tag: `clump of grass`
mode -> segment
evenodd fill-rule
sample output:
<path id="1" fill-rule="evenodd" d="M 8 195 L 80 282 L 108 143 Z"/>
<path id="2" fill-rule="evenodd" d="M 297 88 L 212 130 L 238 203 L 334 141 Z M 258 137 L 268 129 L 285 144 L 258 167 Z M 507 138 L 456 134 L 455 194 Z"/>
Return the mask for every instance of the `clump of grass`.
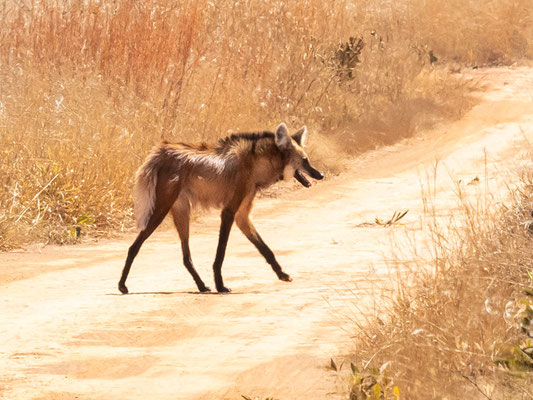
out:
<path id="1" fill-rule="evenodd" d="M 380 145 L 392 143 L 444 118 L 458 117 L 469 107 L 464 85 L 428 56 L 431 50 L 441 63 L 448 59 L 480 65 L 493 59 L 485 52 L 457 50 L 466 43 L 489 43 L 485 37 L 496 34 L 489 27 L 497 27 L 498 60 L 503 62 L 531 54 L 530 44 L 524 45 L 519 37 L 530 32 L 531 12 L 526 0 L 516 0 L 511 8 L 505 0 L 485 1 L 505 13 L 493 14 L 471 3 L 458 9 L 436 2 L 425 3 L 408 0 L 395 2 L 313 0 L 306 2 L 221 1 L 189 0 L 177 3 L 169 0 L 136 0 L 65 2 L 46 0 L 27 4 L 8 0 L 0 6 L 0 246 L 3 250 L 33 239 L 63 243 L 79 239 L 77 234 L 115 232 L 131 226 L 131 188 L 133 173 L 153 144 L 162 138 L 185 141 L 211 140 L 235 131 L 271 128 L 282 120 L 294 126 L 307 124 L 314 133 L 310 152 L 331 170 L 340 170 L 339 153 L 357 154 Z M 467 26 L 472 41 L 463 43 L 463 34 Z M 456 28 L 450 33 L 448 21 L 453 20 Z M 44 188 L 57 173 L 57 179 Z"/>
<path id="2" fill-rule="evenodd" d="M 398 211 L 398 210 L 393 213 L 392 217 L 387 220 L 382 220 L 376 216 L 375 221 L 376 224 L 381 226 L 388 227 L 398 223 L 408 212 L 408 210 L 402 211 Z"/>
<path id="3" fill-rule="evenodd" d="M 524 289 L 531 288 L 531 232 L 529 228 L 533 207 L 532 174 L 530 170 L 524 173 L 507 206 L 491 202 L 488 194 L 479 201 L 466 196 L 462 186 L 458 185 L 459 207 L 450 218 L 440 217 L 428 198 L 425 203 L 429 218 L 429 244 L 431 256 L 429 262 L 414 261 L 407 264 L 399 276 L 397 289 L 389 303 L 370 317 L 357 336 L 357 350 L 353 361 L 357 367 L 350 390 L 350 399 L 395 398 L 424 399 L 431 398 L 464 398 L 475 399 L 512 398 L 532 398 L 530 386 L 533 382 L 529 372 L 533 359 L 524 353 L 531 345 L 529 337 L 524 334 L 528 330 L 531 302 L 524 300 Z M 374 376 L 373 382 L 385 381 L 388 385 L 379 386 L 380 394 L 376 397 L 376 389 L 362 385 L 360 376 Z"/>

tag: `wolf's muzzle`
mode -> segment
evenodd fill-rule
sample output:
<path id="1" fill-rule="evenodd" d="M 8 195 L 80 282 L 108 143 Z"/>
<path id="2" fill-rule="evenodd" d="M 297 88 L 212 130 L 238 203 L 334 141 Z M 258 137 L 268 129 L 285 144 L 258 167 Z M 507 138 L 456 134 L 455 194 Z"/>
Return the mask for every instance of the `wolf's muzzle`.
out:
<path id="1" fill-rule="evenodd" d="M 302 170 L 297 169 L 294 174 L 295 179 L 299 182 L 306 187 L 310 187 L 311 183 L 309 182 L 301 172 L 303 172 L 308 175 L 313 179 L 320 180 L 324 178 L 323 174 L 311 166 L 308 160 L 304 159 L 302 166 Z"/>

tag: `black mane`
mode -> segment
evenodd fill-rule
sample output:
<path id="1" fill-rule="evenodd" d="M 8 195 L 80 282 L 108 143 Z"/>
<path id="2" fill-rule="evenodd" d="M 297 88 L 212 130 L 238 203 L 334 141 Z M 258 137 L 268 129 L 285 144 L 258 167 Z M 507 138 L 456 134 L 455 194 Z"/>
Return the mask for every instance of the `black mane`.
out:
<path id="1" fill-rule="evenodd" d="M 240 133 L 232 134 L 224 138 L 218 139 L 218 146 L 223 148 L 234 144 L 241 141 L 250 141 L 255 142 L 261 139 L 270 138 L 274 139 L 274 132 L 264 131 L 263 132 L 245 133 Z"/>

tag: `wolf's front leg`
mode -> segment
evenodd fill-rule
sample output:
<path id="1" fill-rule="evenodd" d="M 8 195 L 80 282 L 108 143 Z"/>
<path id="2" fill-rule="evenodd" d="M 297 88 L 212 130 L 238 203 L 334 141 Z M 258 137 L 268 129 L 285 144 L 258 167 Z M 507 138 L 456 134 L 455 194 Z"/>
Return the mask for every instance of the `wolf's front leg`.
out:
<path id="1" fill-rule="evenodd" d="M 222 293 L 232 291 L 224 286 L 221 271 L 222 265 L 224 258 L 230 231 L 234 221 L 235 213 L 226 207 L 222 212 L 221 217 L 221 224 L 219 236 L 219 240 L 217 248 L 216 257 L 213 265 L 214 275 L 215 282 L 217 291 Z"/>
<path id="2" fill-rule="evenodd" d="M 237 225 L 248 239 L 250 240 L 263 256 L 270 265 L 280 280 L 288 282 L 292 281 L 291 277 L 283 271 L 276 259 L 273 252 L 266 244 L 256 230 L 246 211 L 241 213 L 240 211 L 236 218 Z"/>

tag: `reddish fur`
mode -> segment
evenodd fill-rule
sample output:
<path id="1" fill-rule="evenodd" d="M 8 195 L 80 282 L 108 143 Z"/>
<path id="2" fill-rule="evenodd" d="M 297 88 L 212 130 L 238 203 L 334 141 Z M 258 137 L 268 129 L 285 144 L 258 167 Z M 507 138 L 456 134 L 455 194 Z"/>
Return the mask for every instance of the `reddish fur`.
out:
<path id="1" fill-rule="evenodd" d="M 259 236 L 249 218 L 254 198 L 257 190 L 267 187 L 280 179 L 289 165 L 294 171 L 301 166 L 306 154 L 298 144 L 307 131 L 301 130 L 292 138 L 288 135 L 285 125 L 281 124 L 275 133 L 265 132 L 261 133 L 232 135 L 219 141 L 218 145 L 175 143 L 163 142 L 154 148 L 137 173 L 135 187 L 136 215 L 141 231 L 135 242 L 130 248 L 119 286 L 122 293 L 128 293 L 125 283 L 131 264 L 142 244 L 152 233 L 171 209 L 175 224 L 181 239 L 184 263 L 201 291 L 208 290 L 194 269 L 188 248 L 189 218 L 191 207 L 198 205 L 205 207 L 222 207 L 222 222 L 218 248 L 214 266 L 217 291 L 229 291 L 223 285 L 220 271 L 224 255 L 227 239 L 234 220 L 242 231 L 266 258 L 280 279 L 291 280 L 282 270 L 273 254 Z"/>

